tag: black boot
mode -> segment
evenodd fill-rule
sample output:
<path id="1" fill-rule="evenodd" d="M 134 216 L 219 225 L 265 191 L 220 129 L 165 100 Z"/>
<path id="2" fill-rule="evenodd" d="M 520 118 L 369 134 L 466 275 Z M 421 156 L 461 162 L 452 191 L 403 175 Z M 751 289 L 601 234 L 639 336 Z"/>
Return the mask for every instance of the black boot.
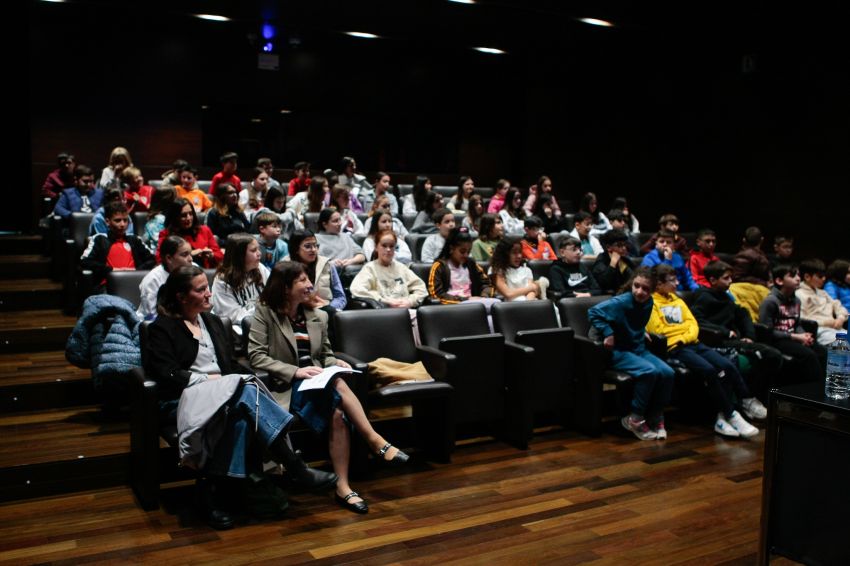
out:
<path id="1" fill-rule="evenodd" d="M 275 460 L 284 465 L 294 485 L 302 488 L 320 490 L 327 489 L 335 486 L 338 476 L 334 473 L 313 469 L 307 466 L 300 456 L 295 453 L 284 434 L 279 434 L 269 449 Z"/>
<path id="2" fill-rule="evenodd" d="M 233 518 L 229 511 L 225 509 L 223 502 L 225 498 L 223 486 L 223 480 L 209 477 L 197 480 L 197 490 L 198 504 L 201 512 L 208 525 L 217 530 L 224 530 L 232 528 L 234 524 Z"/>

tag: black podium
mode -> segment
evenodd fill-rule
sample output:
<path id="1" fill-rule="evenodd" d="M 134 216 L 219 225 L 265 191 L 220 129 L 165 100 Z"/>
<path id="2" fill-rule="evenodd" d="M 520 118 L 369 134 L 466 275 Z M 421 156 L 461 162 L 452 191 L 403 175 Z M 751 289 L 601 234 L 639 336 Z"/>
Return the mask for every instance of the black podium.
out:
<path id="1" fill-rule="evenodd" d="M 778 554 L 806 564 L 850 564 L 850 401 L 836 401 L 825 398 L 822 382 L 784 387 L 770 391 L 768 431 L 766 435 L 760 540 L 758 564 L 768 564 L 771 554 Z"/>

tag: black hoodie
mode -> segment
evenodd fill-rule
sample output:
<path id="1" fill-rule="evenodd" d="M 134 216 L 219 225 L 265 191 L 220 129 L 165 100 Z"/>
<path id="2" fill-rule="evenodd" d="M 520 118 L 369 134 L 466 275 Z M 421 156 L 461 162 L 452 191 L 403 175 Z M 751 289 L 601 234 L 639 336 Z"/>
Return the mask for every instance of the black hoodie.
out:
<path id="1" fill-rule="evenodd" d="M 710 330 L 718 331 L 728 337 L 730 331 L 734 331 L 740 338 L 748 338 L 752 340 L 756 338 L 754 327 L 749 314 L 745 309 L 736 304 L 728 292 L 722 292 L 709 288 L 701 287 L 695 291 L 691 310 L 699 325 Z"/>

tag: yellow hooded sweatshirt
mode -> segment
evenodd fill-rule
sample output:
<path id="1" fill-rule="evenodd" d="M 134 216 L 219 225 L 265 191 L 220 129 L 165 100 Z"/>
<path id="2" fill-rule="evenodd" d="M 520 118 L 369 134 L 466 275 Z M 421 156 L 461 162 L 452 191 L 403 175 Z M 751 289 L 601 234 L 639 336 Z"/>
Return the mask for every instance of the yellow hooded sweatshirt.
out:
<path id="1" fill-rule="evenodd" d="M 682 345 L 696 344 L 698 340 L 699 330 L 698 324 L 690 310 L 683 300 L 675 294 L 671 294 L 666 297 L 656 291 L 653 295 L 653 309 L 646 330 L 651 333 L 662 335 L 667 338 L 668 351 Z"/>

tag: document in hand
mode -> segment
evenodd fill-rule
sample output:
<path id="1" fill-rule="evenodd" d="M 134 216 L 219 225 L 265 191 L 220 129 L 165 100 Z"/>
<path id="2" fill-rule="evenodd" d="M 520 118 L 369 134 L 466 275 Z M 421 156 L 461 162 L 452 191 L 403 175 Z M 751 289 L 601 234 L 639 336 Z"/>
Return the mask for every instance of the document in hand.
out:
<path id="1" fill-rule="evenodd" d="M 305 391 L 315 389 L 323 389 L 334 375 L 338 373 L 362 373 L 361 371 L 337 366 L 333 366 L 326 368 L 319 374 L 311 378 L 300 380 L 299 391 Z"/>

